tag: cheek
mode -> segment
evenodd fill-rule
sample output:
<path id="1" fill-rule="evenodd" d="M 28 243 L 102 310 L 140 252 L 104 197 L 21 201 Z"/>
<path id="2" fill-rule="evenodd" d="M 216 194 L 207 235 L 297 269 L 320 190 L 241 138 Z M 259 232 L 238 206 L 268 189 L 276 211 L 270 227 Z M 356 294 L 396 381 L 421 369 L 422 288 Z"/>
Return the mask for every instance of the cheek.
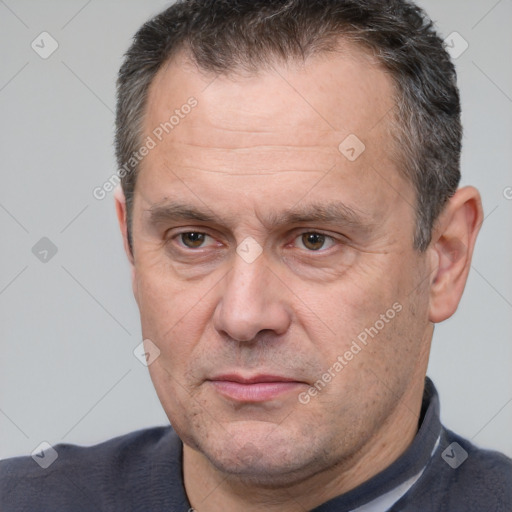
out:
<path id="1" fill-rule="evenodd" d="M 337 379 L 333 388 L 344 387 L 360 382 L 363 370 L 370 369 L 381 376 L 395 371 L 402 373 L 401 367 L 415 362 L 425 327 L 418 315 L 420 310 L 425 310 L 426 303 L 410 296 L 413 278 L 391 260 L 376 256 L 373 262 L 361 266 L 349 273 L 334 286 L 313 289 L 305 287 L 296 292 L 314 314 L 302 315 L 304 332 L 313 342 L 326 371 L 339 375 L 344 374 L 345 378 Z M 370 382 L 376 377 L 370 374 Z"/>
<path id="2" fill-rule="evenodd" d="M 150 267 L 145 267 L 144 271 L 138 271 L 136 283 L 143 338 L 151 340 L 158 348 L 160 352 L 158 357 L 148 368 L 154 387 L 171 423 L 181 422 L 185 413 L 190 407 L 190 384 L 188 376 L 190 366 L 196 358 L 194 351 L 202 337 L 209 314 L 208 297 L 198 286 L 190 283 L 182 283 L 161 272 L 153 272 Z"/>
<path id="3" fill-rule="evenodd" d="M 190 352 L 203 331 L 209 317 L 212 313 L 211 299 L 208 292 L 212 285 L 208 283 L 198 282 L 184 282 L 176 279 L 170 274 L 157 265 L 141 265 L 137 268 L 135 283 L 143 336 L 150 339 L 159 347 L 162 356 L 174 366 L 176 362 Z"/>
<path id="4" fill-rule="evenodd" d="M 328 333 L 339 340 L 339 345 L 332 348 L 339 350 L 351 339 L 378 320 L 380 315 L 385 313 L 399 298 L 399 287 L 397 282 L 390 276 L 383 278 L 384 272 L 375 265 L 366 265 L 354 269 L 340 277 L 334 285 L 330 282 L 328 286 L 318 286 L 305 285 L 298 282 L 294 291 L 312 313 L 307 317 L 308 321 L 307 331 L 311 332 L 319 329 Z"/>

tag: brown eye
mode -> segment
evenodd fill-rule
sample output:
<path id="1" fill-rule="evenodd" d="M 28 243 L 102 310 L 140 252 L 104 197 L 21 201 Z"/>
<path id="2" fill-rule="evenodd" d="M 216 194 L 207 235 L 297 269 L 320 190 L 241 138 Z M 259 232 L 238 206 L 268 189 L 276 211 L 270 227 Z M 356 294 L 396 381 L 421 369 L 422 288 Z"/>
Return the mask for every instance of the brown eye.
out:
<path id="1" fill-rule="evenodd" d="M 326 236 L 319 233 L 303 233 L 301 237 L 302 244 L 309 250 L 316 251 L 322 248 L 326 240 Z"/>
<path id="2" fill-rule="evenodd" d="M 204 233 L 192 232 L 181 233 L 180 237 L 182 242 L 186 247 L 193 248 L 197 248 L 201 246 L 204 242 L 207 236 Z"/>

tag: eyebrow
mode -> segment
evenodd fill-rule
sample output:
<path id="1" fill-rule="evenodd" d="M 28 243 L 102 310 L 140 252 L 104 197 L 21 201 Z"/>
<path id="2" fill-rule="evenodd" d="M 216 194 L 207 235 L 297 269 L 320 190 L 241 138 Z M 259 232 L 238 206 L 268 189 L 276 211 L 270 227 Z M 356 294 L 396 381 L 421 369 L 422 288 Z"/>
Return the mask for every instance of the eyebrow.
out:
<path id="1" fill-rule="evenodd" d="M 340 201 L 335 201 L 326 203 L 312 203 L 297 205 L 288 210 L 277 213 L 271 213 L 260 220 L 268 228 L 277 226 L 309 223 L 323 223 L 343 226 L 349 228 L 366 232 L 371 230 L 375 223 L 372 217 L 366 213 L 350 207 Z M 169 201 L 162 204 L 155 204 L 145 211 L 149 214 L 148 222 L 152 225 L 157 226 L 163 224 L 184 221 L 192 221 L 220 225 L 230 225 L 238 216 L 221 217 L 201 208 L 177 201 Z"/>

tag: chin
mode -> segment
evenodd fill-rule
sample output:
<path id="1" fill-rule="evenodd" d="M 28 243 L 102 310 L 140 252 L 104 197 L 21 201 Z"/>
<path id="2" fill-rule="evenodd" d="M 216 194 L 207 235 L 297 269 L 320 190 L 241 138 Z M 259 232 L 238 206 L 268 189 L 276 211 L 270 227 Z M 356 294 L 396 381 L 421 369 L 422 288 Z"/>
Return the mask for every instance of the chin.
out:
<path id="1" fill-rule="evenodd" d="M 299 437 L 300 429 L 289 431 L 276 424 L 267 422 L 251 422 L 245 421 L 232 425 L 224 425 L 199 441 L 195 441 L 196 449 L 202 453 L 214 467 L 228 477 L 244 483 L 269 488 L 277 488 L 309 478 L 314 474 L 329 465 L 329 461 L 324 459 L 327 452 L 315 443 L 315 439 Z"/>

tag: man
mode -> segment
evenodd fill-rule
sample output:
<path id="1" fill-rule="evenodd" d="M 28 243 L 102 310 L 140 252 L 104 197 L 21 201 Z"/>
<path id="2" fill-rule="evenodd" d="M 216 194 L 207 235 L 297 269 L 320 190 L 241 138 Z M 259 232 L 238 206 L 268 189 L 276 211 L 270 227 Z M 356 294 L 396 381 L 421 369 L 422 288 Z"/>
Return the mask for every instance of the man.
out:
<path id="1" fill-rule="evenodd" d="M 460 108 L 454 68 L 429 20 L 419 8 L 403 0 L 224 0 L 194 0 L 177 3 L 139 29 L 119 74 L 116 147 L 122 185 L 116 194 L 116 208 L 140 314 L 150 375 L 172 427 L 142 430 L 89 448 L 58 444 L 58 460 L 44 471 L 28 457 L 2 461 L 1 511 L 35 510 L 246 511 L 506 511 L 512 508 L 512 462 L 501 454 L 481 450 L 440 425 L 438 396 L 432 382 L 425 378 L 434 325 L 455 313 L 467 279 L 476 237 L 483 218 L 479 192 L 471 187 L 458 188 L 461 141 Z"/>

